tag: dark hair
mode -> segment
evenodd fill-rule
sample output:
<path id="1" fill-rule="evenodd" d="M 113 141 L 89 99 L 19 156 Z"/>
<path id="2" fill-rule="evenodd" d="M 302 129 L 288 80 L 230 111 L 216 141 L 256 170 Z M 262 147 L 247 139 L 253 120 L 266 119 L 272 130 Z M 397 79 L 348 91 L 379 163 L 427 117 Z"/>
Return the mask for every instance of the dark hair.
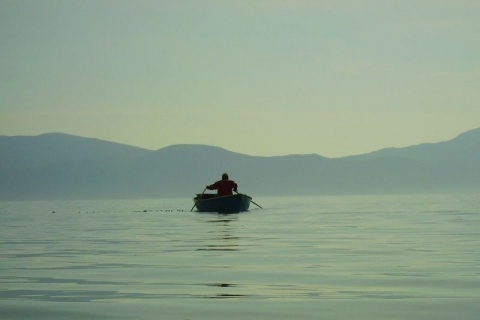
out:
<path id="1" fill-rule="evenodd" d="M 222 176 L 222 180 L 228 180 L 229 178 L 229 177 L 227 173 L 223 173 Z"/>

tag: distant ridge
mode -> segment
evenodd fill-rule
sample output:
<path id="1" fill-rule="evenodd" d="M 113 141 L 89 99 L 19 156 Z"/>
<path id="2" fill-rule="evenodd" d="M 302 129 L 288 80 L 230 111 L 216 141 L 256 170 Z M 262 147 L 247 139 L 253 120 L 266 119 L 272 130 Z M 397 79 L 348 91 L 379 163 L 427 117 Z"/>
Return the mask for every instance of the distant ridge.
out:
<path id="1" fill-rule="evenodd" d="M 448 141 L 436 143 L 427 143 L 401 148 L 388 148 L 362 155 L 347 157 L 348 158 L 357 160 L 360 159 L 370 159 L 384 157 L 399 157 L 406 158 L 427 164 L 437 164 L 441 162 L 446 162 L 451 161 L 460 163 L 465 161 L 468 162 L 473 159 L 480 159 L 480 128 L 465 132 Z"/>
<path id="2" fill-rule="evenodd" d="M 240 190 L 260 196 L 275 195 L 314 195 L 473 192 L 480 192 L 480 127 L 461 134 L 452 140 L 436 143 L 428 143 L 402 148 L 387 148 L 366 154 L 340 158 L 326 158 L 316 154 L 266 157 L 253 156 L 232 152 L 219 147 L 193 144 L 173 145 L 154 151 L 111 142 L 59 133 L 44 134 L 37 136 L 0 136 L 0 200 L 71 199 L 126 198 L 190 197 L 196 192 L 201 192 L 205 185 L 215 181 L 225 170 L 240 184 Z"/>
<path id="3" fill-rule="evenodd" d="M 113 161 L 117 159 L 130 159 L 139 155 L 148 153 L 148 150 L 93 138 L 87 138 L 61 133 L 48 133 L 36 136 L 0 136 L 0 165 L 11 165 L 40 166 L 52 163 L 60 162 L 99 161 Z"/>

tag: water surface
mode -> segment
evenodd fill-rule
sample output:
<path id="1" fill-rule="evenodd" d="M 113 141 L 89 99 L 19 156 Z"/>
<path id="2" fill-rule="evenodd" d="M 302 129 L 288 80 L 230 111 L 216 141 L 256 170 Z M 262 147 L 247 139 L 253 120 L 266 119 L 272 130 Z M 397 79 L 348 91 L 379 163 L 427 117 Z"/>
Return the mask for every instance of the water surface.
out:
<path id="1" fill-rule="evenodd" d="M 480 196 L 473 194 L 460 195 L 365 196 L 254 198 L 264 209 L 252 206 L 250 212 L 228 215 L 190 212 L 192 199 L 28 202 L 0 202 L 0 319 L 323 319 L 480 319 Z"/>

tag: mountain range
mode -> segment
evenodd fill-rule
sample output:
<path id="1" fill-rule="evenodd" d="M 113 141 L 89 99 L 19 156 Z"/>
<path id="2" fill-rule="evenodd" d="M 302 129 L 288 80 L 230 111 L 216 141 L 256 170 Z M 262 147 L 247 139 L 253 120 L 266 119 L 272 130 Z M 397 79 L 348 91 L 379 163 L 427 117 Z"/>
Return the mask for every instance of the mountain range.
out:
<path id="1" fill-rule="evenodd" d="M 372 194 L 476 192 L 480 191 L 480 128 L 463 133 L 452 140 L 436 143 L 428 143 L 402 148 L 388 148 L 365 154 L 340 158 L 328 158 L 315 154 L 264 157 L 247 155 L 233 152 L 218 147 L 203 145 L 174 145 L 154 151 L 112 142 L 57 133 L 53 133 L 36 136 L 0 136 L 0 200 L 82 199 L 111 198 L 149 198 L 190 197 L 203 191 L 206 185 L 218 180 L 225 170 L 239 185 L 239 191 L 257 196 L 363 194 Z"/>

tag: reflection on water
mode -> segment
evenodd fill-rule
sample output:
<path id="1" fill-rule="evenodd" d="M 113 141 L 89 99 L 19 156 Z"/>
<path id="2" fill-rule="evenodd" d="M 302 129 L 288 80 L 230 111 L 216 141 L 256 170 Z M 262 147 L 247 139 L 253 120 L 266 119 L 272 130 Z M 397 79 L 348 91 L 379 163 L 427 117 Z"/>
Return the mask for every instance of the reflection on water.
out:
<path id="1" fill-rule="evenodd" d="M 215 228 L 208 230 L 209 237 L 205 239 L 203 247 L 196 249 L 198 251 L 237 251 L 241 250 L 239 243 L 240 238 L 235 233 L 235 229 L 239 227 L 234 224 L 239 222 L 239 214 L 229 214 L 207 213 L 201 213 L 201 215 L 207 215 L 212 216 L 212 219 L 206 220 L 205 223 L 210 224 L 214 224 Z"/>
<path id="2" fill-rule="evenodd" d="M 219 246 L 213 245 L 206 245 L 205 248 L 200 248 L 196 250 L 199 251 L 236 251 L 240 250 L 238 248 L 234 248 L 234 245 L 223 245 Z"/>
<path id="3" fill-rule="evenodd" d="M 166 208 L 181 208 L 182 200 L 139 201 L 2 203 L 0 231 L 0 314 L 6 319 L 38 319 L 38 315 L 44 314 L 43 319 L 54 319 L 69 314 L 81 319 L 131 319 L 138 318 L 193 319 L 243 319 L 247 318 L 280 319 L 317 319 L 320 313 L 326 319 L 409 319 L 421 314 L 422 320 L 455 319 L 474 319 L 480 312 L 478 301 L 480 294 L 480 230 L 479 197 L 456 196 L 334 197 L 262 199 L 263 209 L 253 209 L 245 213 L 227 215 L 199 213 Z M 257 308 L 243 316 L 248 308 Z M 86 316 L 84 310 L 95 310 Z M 350 313 L 352 305 L 358 308 Z"/>

